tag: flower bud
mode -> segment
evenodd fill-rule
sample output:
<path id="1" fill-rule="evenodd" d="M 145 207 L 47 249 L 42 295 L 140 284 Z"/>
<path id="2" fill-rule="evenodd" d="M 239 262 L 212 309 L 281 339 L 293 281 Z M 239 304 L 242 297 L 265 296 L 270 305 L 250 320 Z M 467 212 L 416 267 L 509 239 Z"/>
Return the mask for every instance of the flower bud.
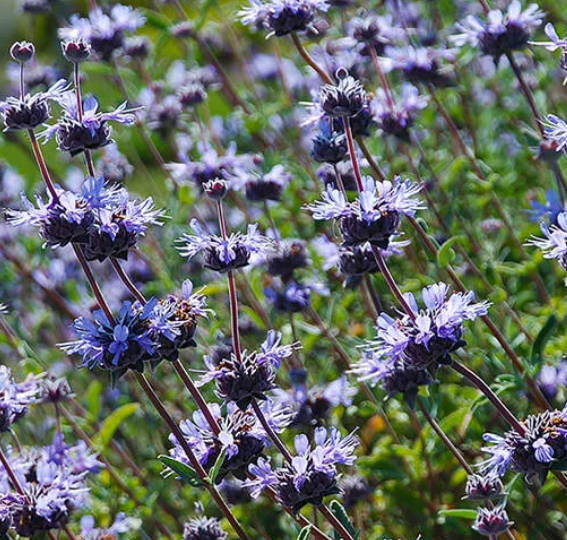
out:
<path id="1" fill-rule="evenodd" d="M 480 508 L 475 522 L 472 528 L 482 535 L 492 537 L 506 532 L 513 523 L 509 521 L 508 516 L 504 508 L 499 506 L 492 509 Z"/>
<path id="2" fill-rule="evenodd" d="M 205 193 L 211 200 L 218 201 L 222 200 L 228 192 L 228 185 L 226 181 L 219 178 L 217 178 L 207 182 L 203 184 L 203 188 Z"/>
<path id="3" fill-rule="evenodd" d="M 15 61 L 23 64 L 29 62 L 33 57 L 35 53 L 35 48 L 33 44 L 29 42 L 24 41 L 20 42 L 15 42 L 10 49 L 10 55 Z"/>
<path id="4" fill-rule="evenodd" d="M 504 488 L 502 482 L 498 476 L 493 474 L 489 474 L 484 476 L 473 474 L 468 477 L 466 488 L 466 498 L 473 500 L 488 500 L 499 497 L 503 492 Z"/>
<path id="5" fill-rule="evenodd" d="M 65 41 L 61 43 L 62 52 L 66 60 L 73 63 L 79 63 L 88 59 L 91 52 L 91 45 L 82 38 L 77 38 Z"/>

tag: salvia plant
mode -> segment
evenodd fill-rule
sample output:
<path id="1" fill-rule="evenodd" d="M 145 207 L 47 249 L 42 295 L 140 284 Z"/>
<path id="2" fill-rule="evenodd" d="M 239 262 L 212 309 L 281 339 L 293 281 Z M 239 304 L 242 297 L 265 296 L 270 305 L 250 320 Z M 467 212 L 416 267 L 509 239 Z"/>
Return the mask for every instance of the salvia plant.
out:
<path id="1" fill-rule="evenodd" d="M 567 539 L 567 306 L 567 189 L 563 161 L 567 146 L 565 1 L 385 0 L 376 3 L 341 0 L 113 1 L 16 0 L 0 4 L 2 20 L 0 191 L 0 540 L 22 538 L 84 540 L 171 540 L 280 539 L 315 540 Z"/>

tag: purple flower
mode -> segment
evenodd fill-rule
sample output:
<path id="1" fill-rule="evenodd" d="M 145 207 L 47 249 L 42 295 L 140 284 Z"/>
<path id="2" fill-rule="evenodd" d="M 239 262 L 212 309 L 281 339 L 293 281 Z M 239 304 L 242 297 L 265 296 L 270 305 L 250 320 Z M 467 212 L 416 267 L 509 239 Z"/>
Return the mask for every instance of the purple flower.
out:
<path id="1" fill-rule="evenodd" d="M 11 370 L 6 366 L 0 364 L 0 433 L 10 430 L 10 426 L 26 415 L 29 406 L 39 401 L 39 381 L 36 377 L 30 376 L 21 383 L 17 383 L 14 379 Z"/>
<path id="2" fill-rule="evenodd" d="M 46 91 L 33 94 L 26 94 L 23 98 L 7 97 L 4 101 L 0 101 L 0 110 L 5 126 L 4 131 L 25 130 L 32 130 L 44 124 L 49 120 L 51 112 L 50 101 L 61 102 L 66 94 L 67 90 L 67 84 L 64 79 L 60 79 Z"/>
<path id="3" fill-rule="evenodd" d="M 535 246 L 543 251 L 545 259 L 554 259 L 558 260 L 562 267 L 567 270 L 567 213 L 562 212 L 557 215 L 556 224 L 548 225 L 543 222 L 539 225 L 545 238 L 532 237 L 528 243 Z"/>
<path id="4" fill-rule="evenodd" d="M 544 220 L 551 225 L 557 225 L 557 216 L 564 211 L 564 207 L 556 190 L 547 190 L 545 193 L 545 203 L 543 204 L 535 200 L 530 202 L 531 210 L 528 211 L 530 217 L 530 221 L 539 222 Z"/>
<path id="5" fill-rule="evenodd" d="M 449 294 L 449 287 L 441 282 L 422 289 L 422 296 L 425 306 L 425 310 L 420 310 L 414 297 L 410 292 L 404 297 L 416 315 L 414 319 L 406 314 L 396 320 L 383 312 L 378 319 L 377 328 L 377 337 L 370 348 L 371 353 L 362 360 L 357 372 L 372 379 L 376 358 L 395 359 L 402 360 L 405 368 L 419 370 L 429 368 L 435 371 L 438 366 L 451 362 L 451 353 L 465 345 L 463 322 L 473 320 L 486 314 L 489 306 L 488 302 L 474 303 L 474 292 Z"/>
<path id="6" fill-rule="evenodd" d="M 340 493 L 337 483 L 339 465 L 353 465 L 355 461 L 354 452 L 358 444 L 356 439 L 352 433 L 343 438 L 335 428 L 328 430 L 320 427 L 315 430 L 314 437 L 314 445 L 310 445 L 307 435 L 299 435 L 295 437 L 295 445 L 296 455 L 292 458 L 292 462 L 274 471 L 269 462 L 263 459 L 258 461 L 257 465 L 250 466 L 249 471 L 256 477 L 246 482 L 253 497 L 258 497 L 262 490 L 269 486 L 275 490 L 278 501 L 285 507 L 289 508 L 296 514 L 306 504 L 320 505 L 325 497 Z"/>
<path id="7" fill-rule="evenodd" d="M 137 120 L 133 112 L 139 109 L 127 109 L 127 102 L 122 103 L 116 110 L 106 113 L 98 112 L 99 102 L 92 96 L 85 99 L 82 104 L 83 110 L 82 121 L 79 117 L 76 100 L 74 93 L 68 92 L 59 102 L 63 108 L 63 115 L 56 124 L 49 127 L 40 135 L 46 142 L 55 136 L 60 150 L 67 151 L 74 156 L 86 150 L 93 150 L 101 148 L 113 142 L 111 138 L 111 129 L 107 122 L 111 121 L 127 125 L 131 125 Z"/>
<path id="8" fill-rule="evenodd" d="M 453 42 L 460 47 L 468 43 L 480 49 L 483 54 L 491 55 L 497 63 L 502 55 L 514 50 L 521 49 L 527 45 L 532 31 L 541 24 L 544 14 L 536 4 L 530 4 L 523 12 L 520 0 L 512 0 L 505 14 L 499 10 L 491 10 L 484 21 L 477 17 L 470 15 L 461 23 L 457 23 L 456 27 L 461 33 L 452 37 Z"/>
<path id="9" fill-rule="evenodd" d="M 507 531 L 513 523 L 509 521 L 508 516 L 503 506 L 498 506 L 494 508 L 479 508 L 477 517 L 473 527 L 479 534 L 490 537 L 495 537 Z"/>
<path id="10" fill-rule="evenodd" d="M 537 477 L 543 484 L 548 473 L 555 465 L 562 466 L 567 459 L 567 408 L 562 410 L 546 411 L 540 414 L 528 416 L 523 423 L 526 432 L 520 434 L 514 429 L 507 432 L 504 436 L 500 436 L 488 433 L 484 435 L 484 439 L 491 446 L 485 446 L 482 450 L 492 455 L 480 464 L 481 471 L 494 473 L 503 476 L 508 469 L 521 473 L 525 476 L 527 482 L 531 483 Z"/>
<path id="11" fill-rule="evenodd" d="M 246 234 L 238 233 L 232 234 L 225 239 L 219 236 L 206 234 L 196 219 L 193 219 L 190 225 L 194 235 L 186 234 L 179 239 L 179 251 L 181 255 L 190 259 L 203 252 L 204 267 L 223 273 L 249 265 L 251 255 L 256 253 L 264 257 L 272 245 L 271 241 L 257 232 L 258 225 L 249 225 Z"/>
<path id="12" fill-rule="evenodd" d="M 415 196 L 421 189 L 420 185 L 415 185 L 409 180 L 403 180 L 397 175 L 393 181 L 375 182 L 368 176 L 364 181 L 364 189 L 354 202 L 349 202 L 341 191 L 328 186 L 320 201 L 307 205 L 307 209 L 312 212 L 314 219 L 319 220 L 338 219 L 345 246 L 357 246 L 367 243 L 386 250 L 391 239 L 397 235 L 397 229 L 402 215 L 414 216 L 417 210 L 422 208 L 421 203 Z"/>
<path id="13" fill-rule="evenodd" d="M 548 114 L 546 117 L 546 121 L 542 122 L 547 140 L 555 142 L 556 144 L 555 148 L 556 152 L 560 152 L 564 151 L 567 144 L 567 123 L 556 115 L 552 114 Z"/>
<path id="14" fill-rule="evenodd" d="M 145 19 L 141 12 L 128 6 L 116 4 L 107 15 L 99 8 L 91 10 L 88 18 L 81 18 L 76 15 L 71 16 L 70 26 L 59 29 L 59 37 L 64 40 L 82 38 L 89 42 L 93 50 L 102 61 L 110 61 L 116 51 L 122 48 L 124 44 L 124 33 L 134 31 L 144 24 Z"/>
<path id="15" fill-rule="evenodd" d="M 243 24 L 265 29 L 269 31 L 268 37 L 272 35 L 281 36 L 294 32 L 309 30 L 317 12 L 327 12 L 329 5 L 326 0 L 250 0 L 250 6 L 241 10 L 238 15 Z"/>
<path id="16" fill-rule="evenodd" d="M 561 360 L 557 365 L 543 365 L 540 370 L 537 377 L 537 384 L 548 399 L 552 399 L 557 395 L 559 388 L 567 386 L 567 363 L 565 360 Z"/>
<path id="17" fill-rule="evenodd" d="M 80 522 L 81 528 L 81 536 L 83 540 L 101 540 L 106 538 L 111 539 L 116 539 L 119 535 L 138 528 L 138 520 L 135 518 L 129 518 L 123 513 L 121 512 L 116 515 L 114 522 L 108 528 L 96 528 L 94 517 L 89 515 L 82 517 Z"/>
<path id="18" fill-rule="evenodd" d="M 219 405 L 215 403 L 209 405 L 209 409 L 220 425 L 220 434 L 215 434 L 201 411 L 194 412 L 191 420 L 185 420 L 180 423 L 180 428 L 198 460 L 207 472 L 212 468 L 220 454 L 224 451 L 226 456 L 215 481 L 219 484 L 226 476 L 231 474 L 242 481 L 246 478 L 249 465 L 256 462 L 262 455 L 268 443 L 267 436 L 254 414 L 249 411 L 242 411 L 231 403 L 227 408 L 227 413 L 223 416 Z M 175 445 L 170 451 L 171 456 L 188 464 L 187 457 L 174 435 L 170 435 L 170 441 Z"/>
<path id="19" fill-rule="evenodd" d="M 219 521 L 215 518 L 200 517 L 198 518 L 190 520 L 184 524 L 183 540 L 225 540 L 227 536 L 226 532 L 224 532 Z"/>

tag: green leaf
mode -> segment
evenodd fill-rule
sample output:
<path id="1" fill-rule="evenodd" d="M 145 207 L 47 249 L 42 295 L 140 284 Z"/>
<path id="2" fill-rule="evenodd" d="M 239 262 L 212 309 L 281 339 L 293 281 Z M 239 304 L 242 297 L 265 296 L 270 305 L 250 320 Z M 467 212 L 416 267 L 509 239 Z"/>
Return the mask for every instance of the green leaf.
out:
<path id="1" fill-rule="evenodd" d="M 357 531 L 352 524 L 345 509 L 338 501 L 335 500 L 330 503 L 330 510 L 340 522 L 348 531 L 354 540 L 358 540 L 361 531 Z M 340 539 L 340 535 L 335 530 L 335 538 Z"/>
<path id="2" fill-rule="evenodd" d="M 208 477 L 211 484 L 214 484 L 215 480 L 216 479 L 224 461 L 226 456 L 226 449 L 223 449 L 219 455 L 213 466 L 210 471 Z"/>
<path id="3" fill-rule="evenodd" d="M 308 525 L 301 529 L 301 530 L 297 538 L 297 540 L 307 540 L 310 535 L 312 527 L 312 525 Z"/>
<path id="4" fill-rule="evenodd" d="M 452 246 L 461 239 L 458 235 L 450 238 L 443 243 L 439 249 L 437 256 L 437 261 L 440 266 L 445 267 L 449 265 L 455 258 L 455 253 Z"/>
<path id="5" fill-rule="evenodd" d="M 553 313 L 547 320 L 538 334 L 532 346 L 531 359 L 532 363 L 539 364 L 542 362 L 543 356 L 543 351 L 559 322 L 556 316 Z"/>
<path id="6" fill-rule="evenodd" d="M 475 520 L 477 516 L 477 511 L 472 509 L 450 509 L 446 510 L 440 510 L 438 513 L 439 515 L 444 516 L 465 519 Z"/>
<path id="7" fill-rule="evenodd" d="M 107 446 L 118 428 L 123 422 L 137 411 L 139 407 L 139 403 L 129 403 L 113 411 L 106 419 L 103 423 L 99 432 L 95 437 L 95 441 L 99 442 L 103 448 Z"/>
<path id="8" fill-rule="evenodd" d="M 173 458 L 163 455 L 157 457 L 167 467 L 181 478 L 194 487 L 202 487 L 203 483 L 201 479 L 193 468 Z"/>

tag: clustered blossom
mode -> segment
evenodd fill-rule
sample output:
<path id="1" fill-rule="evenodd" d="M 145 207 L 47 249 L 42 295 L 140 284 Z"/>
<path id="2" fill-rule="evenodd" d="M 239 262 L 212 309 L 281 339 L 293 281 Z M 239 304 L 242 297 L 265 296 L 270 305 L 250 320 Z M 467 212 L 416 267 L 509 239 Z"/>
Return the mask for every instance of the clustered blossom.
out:
<path id="1" fill-rule="evenodd" d="M 102 60 L 107 62 L 111 60 L 115 53 L 124 47 L 125 33 L 133 32 L 144 24 L 145 19 L 141 12 L 129 6 L 118 4 L 113 6 L 109 13 L 105 13 L 99 8 L 91 9 L 88 18 L 82 18 L 76 15 L 71 16 L 69 27 L 59 29 L 59 38 L 66 40 L 84 38 L 90 45 L 94 53 Z"/>
<path id="2" fill-rule="evenodd" d="M 354 247 L 368 243 L 373 246 L 383 249 L 387 248 L 392 238 L 396 236 L 402 214 L 414 217 L 416 211 L 421 208 L 420 201 L 414 197 L 422 189 L 408 180 L 403 180 L 398 176 L 392 181 L 376 182 L 369 177 L 364 180 L 364 189 L 354 202 L 349 202 L 342 192 L 329 186 L 322 196 L 322 200 L 308 205 L 307 209 L 312 212 L 314 219 L 319 220 L 335 219 L 339 221 L 340 230 L 343 236 L 343 246 Z"/>
<path id="3" fill-rule="evenodd" d="M 6 514 L 6 520 L 19 536 L 30 537 L 48 530 L 57 529 L 66 524 L 72 512 L 85 506 L 88 501 L 88 489 L 85 485 L 85 478 L 88 473 L 97 472 L 101 464 L 88 451 L 85 444 L 75 447 L 66 446 L 60 434 L 51 446 L 33 450 L 9 457 L 10 466 L 16 477 L 23 494 L 13 487 L 5 474 L 0 479 L 0 516 Z"/>
<path id="4" fill-rule="evenodd" d="M 192 219 L 190 225 L 194 234 L 184 234 L 179 240 L 179 245 L 178 249 L 181 255 L 191 259 L 200 253 L 203 253 L 204 266 L 221 273 L 225 273 L 248 265 L 252 254 L 266 255 L 272 244 L 271 240 L 259 234 L 257 225 L 249 225 L 245 235 L 239 232 L 231 234 L 225 238 L 215 235 L 207 234 L 196 219 Z"/>
<path id="5" fill-rule="evenodd" d="M 111 138 L 111 128 L 107 122 L 116 122 L 127 125 L 131 125 L 137 120 L 133 112 L 138 109 L 128 109 L 125 101 L 116 110 L 106 113 L 98 112 L 99 104 L 96 98 L 91 96 L 82 101 L 82 118 L 80 119 L 76 100 L 73 93 L 67 93 L 58 101 L 63 108 L 63 116 L 59 118 L 57 123 L 47 128 L 40 136 L 47 141 L 55 137 L 60 150 L 69 152 L 72 157 L 84 151 L 99 149 L 113 142 Z"/>
<path id="6" fill-rule="evenodd" d="M 179 349 L 195 345 L 193 337 L 195 332 L 197 319 L 207 314 L 202 295 L 192 293 L 192 286 L 186 281 L 182 297 L 169 296 L 165 300 L 151 299 L 143 306 L 138 303 L 124 302 L 117 316 L 110 322 L 102 310 L 94 312 L 92 320 L 82 317 L 74 321 L 73 328 L 79 339 L 61 346 L 69 354 L 79 353 L 83 359 L 83 365 L 91 369 L 98 368 L 111 371 L 115 378 L 120 377 L 129 369 L 143 372 L 145 362 L 155 365 L 163 359 L 172 361 L 177 359 Z"/>
<path id="7" fill-rule="evenodd" d="M 0 111 L 5 127 L 4 131 L 28 130 L 32 130 L 44 124 L 49 120 L 51 113 L 50 101 L 61 103 L 67 94 L 67 83 L 63 78 L 55 82 L 46 92 L 38 92 L 34 94 L 26 94 L 22 97 L 8 97 L 3 101 L 0 102 Z"/>
<path id="8" fill-rule="evenodd" d="M 565 270 L 567 270 L 567 212 L 562 212 L 557 215 L 556 224 L 549 225 L 543 221 L 540 226 L 541 230 L 545 238 L 533 237 L 529 242 L 543 251 L 545 259 L 556 259 Z"/>
<path id="9" fill-rule="evenodd" d="M 426 107 L 428 100 L 426 96 L 420 96 L 418 89 L 412 85 L 408 83 L 402 85 L 400 95 L 397 99 L 390 101 L 387 94 L 383 89 L 379 89 L 371 103 L 375 120 L 378 127 L 383 133 L 393 135 L 404 141 L 409 142 L 410 138 L 409 130 L 415 122 L 418 112 Z"/>
<path id="10" fill-rule="evenodd" d="M 567 145 L 567 123 L 556 115 L 552 114 L 548 114 L 542 124 L 544 127 L 544 132 L 546 137 L 546 141 L 555 143 L 554 148 L 556 153 L 564 152 Z"/>
<path id="11" fill-rule="evenodd" d="M 385 56 L 380 59 L 382 63 L 384 71 L 388 72 L 393 70 L 400 71 L 406 80 L 411 83 L 416 84 L 420 83 L 440 87 L 445 87 L 453 85 L 454 83 L 451 77 L 451 68 L 442 62 L 454 60 L 454 56 L 451 51 L 442 47 L 437 49 L 430 47 L 420 47 L 406 46 L 404 47 L 387 47 L 385 51 Z"/>
<path id="12" fill-rule="evenodd" d="M 220 179 L 227 181 L 231 189 L 240 187 L 250 176 L 255 170 L 258 157 L 250 154 L 237 154 L 237 149 L 235 143 L 230 143 L 224 154 L 220 155 L 213 147 L 199 145 L 200 160 L 191 160 L 188 153 L 189 149 L 189 142 L 180 137 L 180 149 L 178 155 L 180 162 L 166 164 L 175 180 L 181 183 L 193 182 L 201 191 L 204 184 L 211 180 Z"/>
<path id="13" fill-rule="evenodd" d="M 121 512 L 116 515 L 114 522 L 108 528 L 99 528 L 95 527 L 95 521 L 92 515 L 82 516 L 80 523 L 81 527 L 81 538 L 84 540 L 116 540 L 120 534 L 126 533 L 137 527 L 138 523 L 137 519 L 128 517 L 123 513 Z"/>
<path id="14" fill-rule="evenodd" d="M 322 504 L 325 497 L 340 493 L 337 467 L 341 465 L 352 466 L 356 459 L 354 452 L 359 443 L 352 433 L 344 437 L 333 427 L 328 432 L 325 428 L 319 427 L 314 431 L 314 444 L 312 448 L 307 435 L 299 435 L 295 437 L 295 448 L 296 454 L 290 462 L 277 469 L 273 469 L 269 460 L 261 457 L 256 464 L 249 466 L 249 472 L 256 477 L 246 482 L 254 499 L 268 486 L 274 489 L 278 500 L 282 506 L 291 509 L 293 513 L 298 514 L 302 507 L 308 504 L 318 506 Z"/>
<path id="15" fill-rule="evenodd" d="M 243 24 L 265 29 L 269 31 L 269 35 L 281 36 L 295 32 L 311 29 L 313 21 L 317 12 L 326 12 L 330 6 L 326 0 L 250 0 L 250 6 L 243 9 L 238 14 Z"/>
<path id="16" fill-rule="evenodd" d="M 27 412 L 29 406 L 39 401 L 39 383 L 37 378 L 31 376 L 18 384 L 14 379 L 11 371 L 7 366 L 1 365 L 0 368 L 0 433 L 8 431 L 12 425 L 24 416 Z"/>
<path id="17" fill-rule="evenodd" d="M 291 174 L 281 165 L 276 165 L 268 173 L 257 176 L 253 176 L 246 181 L 245 186 L 245 190 L 246 198 L 250 201 L 280 201 L 284 188 L 288 185 L 292 178 Z"/>
<path id="18" fill-rule="evenodd" d="M 346 376 L 342 376 L 336 380 L 322 387 L 308 387 L 306 383 L 307 371 L 300 369 L 293 369 L 290 373 L 292 388 L 289 392 L 279 389 L 274 390 L 275 401 L 290 409 L 293 416 L 290 426 L 314 426 L 318 425 L 327 419 L 335 408 L 341 405 L 347 407 L 352 404 L 352 399 L 357 390 L 348 383 Z"/>
<path id="19" fill-rule="evenodd" d="M 244 411 L 232 404 L 228 404 L 226 416 L 222 414 L 219 404 L 214 403 L 209 405 L 211 413 L 218 423 L 221 431 L 216 435 L 201 411 L 194 412 L 191 420 L 185 420 L 180 423 L 181 431 L 200 463 L 207 472 L 213 467 L 221 453 L 225 451 L 225 458 L 215 480 L 219 484 L 227 475 L 232 475 L 241 480 L 246 479 L 249 465 L 256 462 L 262 456 L 265 449 L 269 444 L 268 437 L 254 414 L 250 411 Z M 278 433 L 288 422 L 287 414 L 281 409 L 274 409 L 270 402 L 265 402 L 261 407 L 271 426 Z M 175 446 L 169 451 L 172 457 L 189 465 L 186 454 L 173 433 L 169 439 Z"/>
<path id="20" fill-rule="evenodd" d="M 227 357 L 221 357 L 214 355 L 206 357 L 205 361 L 208 371 L 201 381 L 202 384 L 214 379 L 218 397 L 223 400 L 236 403 L 239 408 L 245 410 L 254 399 L 267 400 L 267 393 L 276 387 L 275 383 L 276 371 L 281 365 L 284 359 L 288 358 L 293 353 L 293 345 L 281 345 L 282 333 L 270 330 L 259 351 L 250 353 L 244 351 L 237 356 L 233 351 Z"/>
<path id="21" fill-rule="evenodd" d="M 124 188 L 106 185 L 104 178 L 87 177 L 79 193 L 56 189 L 56 198 L 51 197 L 46 204 L 40 197 L 36 197 L 36 208 L 24 195 L 22 198 L 23 210 L 13 210 L 8 213 L 9 220 L 16 226 L 29 224 L 38 227 L 42 237 L 50 247 L 64 246 L 70 243 L 79 244 L 83 247 L 86 259 L 103 261 L 109 257 L 126 259 L 129 250 L 136 246 L 138 239 L 145 234 L 149 224 L 161 225 L 162 210 L 156 210 L 150 197 L 142 201 L 131 200 L 128 191 Z"/>
<path id="22" fill-rule="evenodd" d="M 467 43 L 479 48 L 483 54 L 492 56 L 497 63 L 501 56 L 512 51 L 524 48 L 528 44 L 532 31 L 541 24 L 544 14 L 536 4 L 530 4 L 523 12 L 520 0 L 512 0 L 505 13 L 496 9 L 490 11 L 486 16 L 486 20 L 470 15 L 455 27 L 462 33 L 453 36 L 453 42 L 458 46 L 462 46 Z"/>
<path id="23" fill-rule="evenodd" d="M 500 506 L 492 508 L 480 508 L 477 515 L 473 528 L 475 530 L 481 535 L 493 538 L 507 531 L 513 524 L 509 519 L 504 507 Z"/>
<path id="24" fill-rule="evenodd" d="M 540 414 L 528 416 L 522 424 L 523 432 L 519 433 L 516 429 L 509 430 L 504 436 L 488 433 L 484 434 L 484 440 L 491 445 L 482 449 L 491 455 L 481 463 L 481 472 L 492 472 L 502 477 L 509 470 L 523 474 L 527 482 L 531 483 L 537 479 L 543 484 L 550 470 L 564 466 L 567 456 L 567 407 L 562 410 L 548 410 Z"/>
<path id="25" fill-rule="evenodd" d="M 403 370 L 428 370 L 434 375 L 438 367 L 452 362 L 451 354 L 465 345 L 463 323 L 477 318 L 486 314 L 489 306 L 488 302 L 474 303 L 474 292 L 449 294 L 449 287 L 441 282 L 422 289 L 422 296 L 425 306 L 425 310 L 420 310 L 413 294 L 407 292 L 404 296 L 414 315 L 405 314 L 396 320 L 383 312 L 378 319 L 377 328 L 377 337 L 361 361 L 357 364 L 355 371 L 363 380 L 368 379 L 374 383 L 387 380 L 391 369 L 399 369 L 400 364 L 391 361 L 401 362 Z M 382 366 L 383 361 L 389 362 L 389 366 Z M 422 385 L 430 381 L 417 381 Z"/>
<path id="26" fill-rule="evenodd" d="M 188 521 L 184 526 L 183 536 L 183 540 L 225 540 L 227 536 L 227 532 L 224 532 L 219 521 L 216 518 L 200 517 Z"/>

